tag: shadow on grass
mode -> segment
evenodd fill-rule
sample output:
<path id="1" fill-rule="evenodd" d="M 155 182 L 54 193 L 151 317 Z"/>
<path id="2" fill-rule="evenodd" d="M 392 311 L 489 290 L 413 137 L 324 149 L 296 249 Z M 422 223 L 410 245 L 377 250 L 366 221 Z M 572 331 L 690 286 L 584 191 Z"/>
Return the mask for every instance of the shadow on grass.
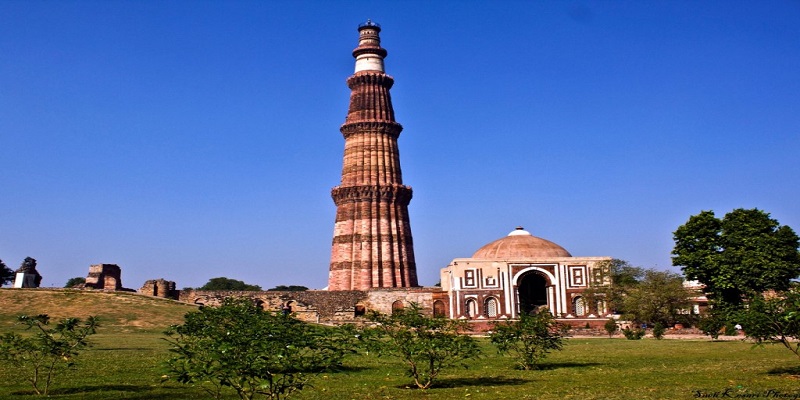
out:
<path id="1" fill-rule="evenodd" d="M 474 378 L 456 378 L 442 379 L 434 383 L 433 388 L 448 388 L 468 386 L 507 386 L 522 385 L 528 383 L 530 380 L 518 378 L 494 377 L 488 379 L 484 377 L 476 377 Z"/>
<path id="2" fill-rule="evenodd" d="M 541 371 L 544 370 L 550 370 L 566 368 L 577 368 L 594 366 L 603 365 L 602 363 L 596 363 L 590 362 L 586 363 L 578 362 L 565 362 L 561 363 L 544 363 L 540 364 L 537 370 Z"/>
<path id="3" fill-rule="evenodd" d="M 791 367 L 786 367 L 776 368 L 770 369 L 767 373 L 770 375 L 785 375 L 797 378 L 800 378 L 800 366 L 795 366 Z"/>
<path id="4" fill-rule="evenodd" d="M 474 378 L 456 378 L 442 379 L 435 381 L 431 388 L 432 389 L 454 388 L 459 387 L 474 386 L 485 387 L 522 385 L 530 382 L 530 380 L 517 378 L 494 377 L 490 378 L 482 377 L 476 377 Z M 418 389 L 412 382 L 411 385 L 410 384 L 395 386 L 400 389 Z"/>
<path id="5" fill-rule="evenodd" d="M 340 366 L 331 369 L 325 373 L 346 373 L 359 372 L 367 370 L 374 369 L 373 368 L 365 366 L 344 365 Z"/>
<path id="6" fill-rule="evenodd" d="M 145 385 L 126 385 L 90 385 L 65 388 L 58 388 L 49 390 L 47 395 L 66 395 L 104 391 L 114 391 L 139 392 L 150 391 L 153 387 Z M 34 390 L 25 390 L 21 391 L 13 392 L 12 395 L 35 395 Z"/>

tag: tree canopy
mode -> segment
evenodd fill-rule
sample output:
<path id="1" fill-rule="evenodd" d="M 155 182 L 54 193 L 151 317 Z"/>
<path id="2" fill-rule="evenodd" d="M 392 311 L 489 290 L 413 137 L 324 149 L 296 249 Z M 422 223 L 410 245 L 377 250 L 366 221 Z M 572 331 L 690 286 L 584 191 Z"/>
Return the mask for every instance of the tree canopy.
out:
<path id="1" fill-rule="evenodd" d="M 3 284 L 10 283 L 14 278 L 14 271 L 9 268 L 4 264 L 2 260 L 0 260 L 0 286 L 5 285 Z"/>
<path id="2" fill-rule="evenodd" d="M 681 266 L 687 279 L 697 280 L 705 285 L 704 291 L 710 299 L 720 304 L 739 306 L 744 298 L 756 293 L 772 290 L 782 291 L 788 289 L 791 280 L 800 276 L 800 257 L 798 237 L 790 227 L 781 225 L 766 212 L 758 209 L 735 209 L 719 220 L 712 211 L 704 211 L 691 217 L 674 232 L 673 266 Z"/>
<path id="3" fill-rule="evenodd" d="M 596 304 L 601 301 L 617 314 L 621 314 L 624 319 L 639 323 L 654 324 L 659 323 L 666 326 L 679 322 L 687 322 L 685 311 L 689 306 L 690 294 L 683 285 L 683 277 L 675 273 L 633 266 L 625 260 L 614 259 L 599 265 L 599 275 L 594 279 L 594 283 L 584 294 L 588 304 Z"/>
<path id="4" fill-rule="evenodd" d="M 262 289 L 260 286 L 247 284 L 242 281 L 223 277 L 211 278 L 203 287 L 198 288 L 198 290 L 210 290 L 208 291 L 217 290 L 240 291 L 261 291 Z"/>
<path id="5" fill-rule="evenodd" d="M 76 285 L 85 284 L 86 280 L 84 277 L 74 277 L 69 279 L 66 283 L 64 287 L 66 288 L 70 288 L 76 286 Z"/>
<path id="6" fill-rule="evenodd" d="M 268 291 L 307 291 L 308 287 L 296 285 L 278 285 L 272 288 L 266 290 Z"/>

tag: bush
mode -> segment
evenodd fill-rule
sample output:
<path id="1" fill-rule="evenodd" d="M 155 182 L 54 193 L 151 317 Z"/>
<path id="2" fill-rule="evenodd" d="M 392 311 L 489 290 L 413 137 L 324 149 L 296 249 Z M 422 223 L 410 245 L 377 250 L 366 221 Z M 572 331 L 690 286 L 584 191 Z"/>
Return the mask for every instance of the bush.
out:
<path id="1" fill-rule="evenodd" d="M 48 327 L 50 318 L 43 314 L 33 317 L 22 315 L 17 318 L 20 324 L 26 325 L 26 329 L 35 329 L 35 333 L 29 337 L 23 337 L 15 333 L 8 333 L 0 337 L 0 360 L 7 362 L 17 368 L 17 372 L 28 380 L 37 394 L 46 396 L 54 376 L 62 370 L 75 367 L 74 359 L 78 356 L 80 351 L 88 345 L 86 338 L 94 333 L 99 325 L 97 319 L 91 315 L 83 324 L 79 318 L 67 318 L 63 320 L 54 327 Z"/>
<path id="2" fill-rule="evenodd" d="M 491 343 L 495 345 L 501 354 L 510 353 L 516 358 L 518 366 L 524 370 L 537 369 L 539 364 L 550 351 L 563 349 L 564 343 L 564 338 L 567 328 L 557 323 L 551 314 L 547 311 L 541 311 L 533 315 L 522 314 L 518 321 L 508 321 L 495 323 L 490 337 Z"/>
<path id="3" fill-rule="evenodd" d="M 604 329 L 608 334 L 610 339 L 619 329 L 619 328 L 615 319 L 611 318 L 609 318 L 604 325 Z"/>
<path id="4" fill-rule="evenodd" d="M 800 359 L 800 287 L 796 287 L 792 290 L 777 293 L 776 297 L 766 298 L 757 295 L 751 300 L 749 307 L 741 311 L 738 316 L 742 322 L 743 329 L 748 337 L 754 339 L 759 346 L 770 342 L 782 344 L 788 350 Z"/>
<path id="5" fill-rule="evenodd" d="M 343 357 L 353 346 L 354 337 L 347 327 L 336 329 L 310 325 L 290 316 L 266 311 L 246 299 L 226 299 L 221 307 L 206 307 L 186 315 L 184 324 L 171 327 L 166 333 L 172 355 L 166 364 L 169 374 L 165 377 L 186 384 L 197 384 L 217 399 L 223 397 L 223 388 L 231 388 L 243 399 L 252 399 L 260 395 L 273 399 L 281 399 L 303 389 L 316 374 L 340 366 Z"/>
<path id="6" fill-rule="evenodd" d="M 632 329 L 628 328 L 626 328 L 621 331 L 627 340 L 639 340 L 643 338 L 645 334 L 645 330 L 640 328 L 636 328 Z"/>
<path id="7" fill-rule="evenodd" d="M 653 328 L 653 337 L 659 340 L 663 339 L 666 329 L 661 323 L 656 323 Z"/>
<path id="8" fill-rule="evenodd" d="M 725 325 L 725 321 L 722 317 L 713 315 L 709 315 L 702 317 L 698 323 L 698 328 L 706 335 L 710 336 L 714 340 L 718 339 L 719 335 L 721 331 Z"/>
<path id="9" fill-rule="evenodd" d="M 466 361 L 479 356 L 479 350 L 475 339 L 461 333 L 468 329 L 467 322 L 423 315 L 421 308 L 415 303 L 410 303 L 410 306 L 397 311 L 390 316 L 373 311 L 367 317 L 375 326 L 365 331 L 369 348 L 381 354 L 389 354 L 400 358 L 408 367 L 408 375 L 412 377 L 417 387 L 423 389 L 429 388 L 443 369 L 454 366 L 467 366 Z"/>

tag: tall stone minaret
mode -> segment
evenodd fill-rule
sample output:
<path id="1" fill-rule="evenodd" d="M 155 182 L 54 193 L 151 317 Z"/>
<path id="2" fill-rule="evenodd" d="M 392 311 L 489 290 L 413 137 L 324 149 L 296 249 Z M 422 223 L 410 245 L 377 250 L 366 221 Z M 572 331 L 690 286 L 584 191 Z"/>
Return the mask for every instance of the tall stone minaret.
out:
<path id="1" fill-rule="evenodd" d="M 395 121 L 389 90 L 394 83 L 393 78 L 385 73 L 383 61 L 388 52 L 380 46 L 380 25 L 369 21 L 359 26 L 359 45 L 352 53 L 355 58 L 355 73 L 346 80 L 351 92 L 349 110 L 345 122 L 340 128 L 345 140 L 345 144 L 341 184 L 332 190 L 332 197 L 337 207 L 329 276 L 329 290 L 367 290 L 373 288 L 408 287 L 418 286 L 408 210 L 408 205 L 412 197 L 412 188 L 403 185 L 397 139 L 403 127 Z"/>

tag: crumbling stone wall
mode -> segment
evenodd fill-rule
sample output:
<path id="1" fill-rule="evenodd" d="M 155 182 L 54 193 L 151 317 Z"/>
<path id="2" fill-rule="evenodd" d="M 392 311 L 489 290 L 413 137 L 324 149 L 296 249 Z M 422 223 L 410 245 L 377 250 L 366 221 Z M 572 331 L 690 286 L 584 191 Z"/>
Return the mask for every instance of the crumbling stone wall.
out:
<path id="1" fill-rule="evenodd" d="M 162 278 L 146 281 L 138 291 L 140 294 L 164 298 L 175 299 L 176 301 L 180 295 L 176 289 L 176 283 L 173 281 L 168 281 Z"/>
<path id="2" fill-rule="evenodd" d="M 84 287 L 87 288 L 97 289 L 113 291 L 132 291 L 134 290 L 123 288 L 121 281 L 121 268 L 115 264 L 96 264 L 90 266 L 89 271 Z"/>
<path id="3" fill-rule="evenodd" d="M 260 304 L 264 309 L 278 311 L 285 310 L 287 306 L 299 319 L 310 322 L 327 324 L 360 323 L 365 322 L 364 314 L 372 309 L 384 313 L 391 313 L 391 306 L 394 302 L 399 301 L 406 305 L 410 302 L 415 302 L 419 304 L 428 312 L 432 313 L 432 292 L 441 290 L 437 288 L 394 288 L 392 289 L 378 289 L 366 291 L 263 291 L 259 292 L 249 291 L 180 291 L 179 300 L 185 302 L 213 306 L 220 305 L 224 299 L 230 297 L 249 298 Z"/>

